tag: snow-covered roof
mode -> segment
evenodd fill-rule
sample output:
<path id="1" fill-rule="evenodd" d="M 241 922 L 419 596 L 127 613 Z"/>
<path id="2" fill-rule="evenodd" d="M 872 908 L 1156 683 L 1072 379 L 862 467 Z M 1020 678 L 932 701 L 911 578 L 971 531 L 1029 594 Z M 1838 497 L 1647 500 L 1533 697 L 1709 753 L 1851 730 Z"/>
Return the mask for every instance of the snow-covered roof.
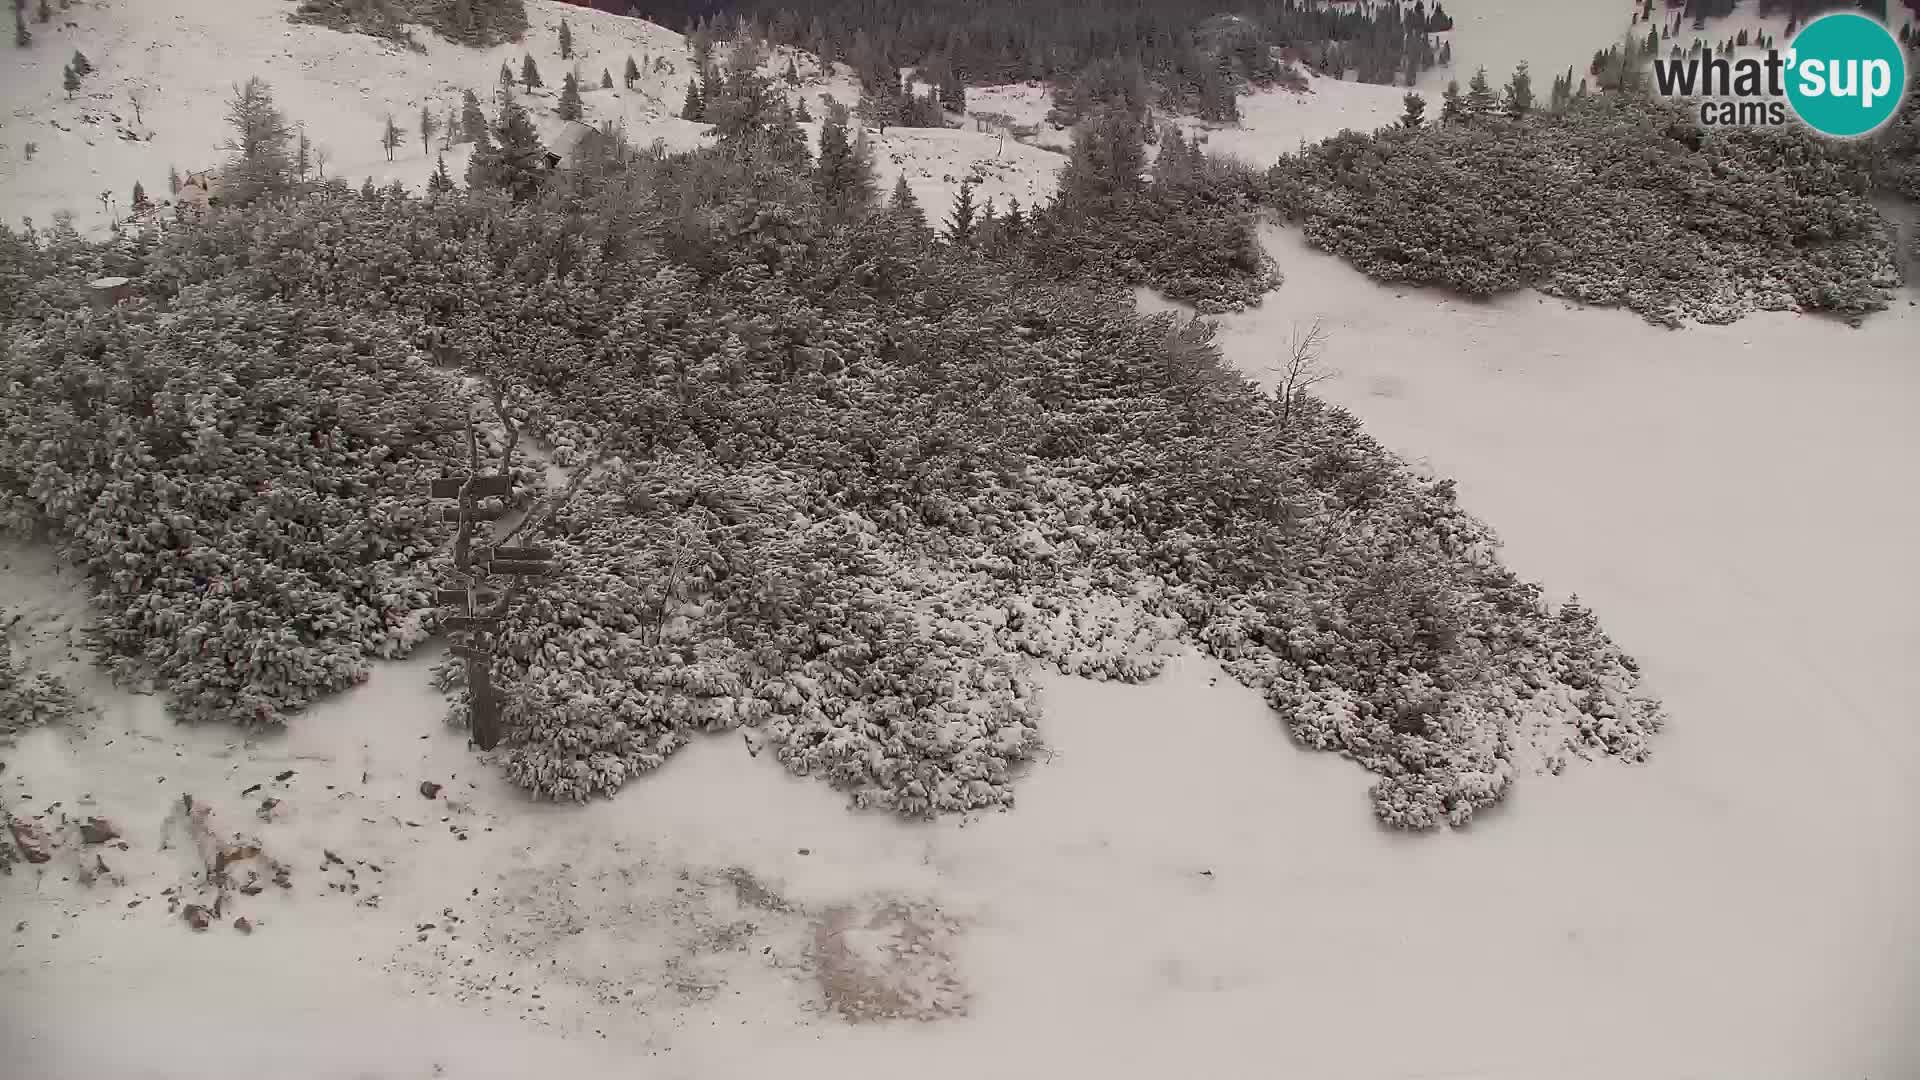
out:
<path id="1" fill-rule="evenodd" d="M 579 148 L 588 140 L 600 134 L 595 128 L 579 121 L 567 121 L 557 135 L 550 141 L 548 154 L 562 162 L 569 160 Z"/>

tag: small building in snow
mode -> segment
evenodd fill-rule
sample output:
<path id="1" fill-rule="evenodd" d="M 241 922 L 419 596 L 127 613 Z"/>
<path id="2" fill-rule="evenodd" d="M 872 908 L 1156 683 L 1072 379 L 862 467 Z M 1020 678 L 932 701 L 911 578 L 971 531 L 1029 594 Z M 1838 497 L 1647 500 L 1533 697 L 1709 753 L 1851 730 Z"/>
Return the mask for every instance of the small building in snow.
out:
<path id="1" fill-rule="evenodd" d="M 561 130 L 550 142 L 545 155 L 549 169 L 564 169 L 572 166 L 580 152 L 597 144 L 606 137 L 602 131 L 580 121 L 566 121 Z"/>

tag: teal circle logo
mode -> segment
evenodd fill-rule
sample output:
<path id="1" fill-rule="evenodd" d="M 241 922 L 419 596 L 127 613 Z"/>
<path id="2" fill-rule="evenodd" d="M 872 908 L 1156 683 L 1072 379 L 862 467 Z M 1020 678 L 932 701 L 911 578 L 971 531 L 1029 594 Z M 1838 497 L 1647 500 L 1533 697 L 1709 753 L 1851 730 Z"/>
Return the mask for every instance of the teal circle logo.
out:
<path id="1" fill-rule="evenodd" d="M 1860 14 L 1843 12 L 1824 15 L 1806 24 L 1789 43 L 1786 93 L 1790 104 L 1801 120 L 1820 134 L 1848 138 L 1872 133 L 1893 117 L 1905 95 L 1909 75 L 1904 51 L 1894 34 L 1879 21 Z"/>

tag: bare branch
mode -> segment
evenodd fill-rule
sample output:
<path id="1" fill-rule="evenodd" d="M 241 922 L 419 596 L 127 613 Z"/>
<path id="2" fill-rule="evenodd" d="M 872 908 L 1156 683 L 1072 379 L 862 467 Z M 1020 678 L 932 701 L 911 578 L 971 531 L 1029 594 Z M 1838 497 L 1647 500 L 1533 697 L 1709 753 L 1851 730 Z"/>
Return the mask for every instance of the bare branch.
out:
<path id="1" fill-rule="evenodd" d="M 1337 370 L 1320 366 L 1320 358 L 1329 337 L 1320 318 L 1316 318 L 1304 332 L 1296 327 L 1292 333 L 1289 352 L 1275 390 L 1275 395 L 1281 408 L 1281 422 L 1283 426 L 1290 421 L 1295 403 L 1310 388 L 1339 374 Z"/>

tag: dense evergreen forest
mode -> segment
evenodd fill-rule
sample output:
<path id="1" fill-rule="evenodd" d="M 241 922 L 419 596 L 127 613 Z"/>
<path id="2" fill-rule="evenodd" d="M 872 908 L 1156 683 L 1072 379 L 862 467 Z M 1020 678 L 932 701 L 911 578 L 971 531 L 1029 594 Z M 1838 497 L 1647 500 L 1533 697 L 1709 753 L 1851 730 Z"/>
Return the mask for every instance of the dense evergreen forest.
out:
<path id="1" fill-rule="evenodd" d="M 1163 93 L 1162 108 L 1231 119 L 1235 91 L 1284 78 L 1286 61 L 1378 83 L 1407 82 L 1446 58 L 1447 47 L 1433 37 L 1453 26 L 1442 3 L 1355 5 L 1303 0 L 1263 0 L 1200 11 L 1176 0 L 1086 0 L 1044 5 L 950 0 L 912 4 L 890 0 L 844 3 L 785 0 L 717 5 L 667 2 L 624 5 L 620 9 L 706 37 L 765 39 L 852 65 L 869 85 L 884 85 L 894 68 L 924 67 L 964 85 L 1042 80 L 1068 85 L 1103 65 L 1126 72 Z"/>

